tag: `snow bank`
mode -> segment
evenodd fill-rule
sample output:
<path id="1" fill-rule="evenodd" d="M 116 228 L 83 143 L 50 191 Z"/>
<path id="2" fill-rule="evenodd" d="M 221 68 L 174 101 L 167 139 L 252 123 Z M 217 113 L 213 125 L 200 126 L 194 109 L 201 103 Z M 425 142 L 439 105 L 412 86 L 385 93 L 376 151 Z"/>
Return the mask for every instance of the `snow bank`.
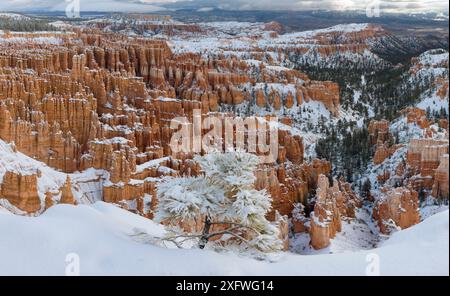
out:
<path id="1" fill-rule="evenodd" d="M 379 257 L 381 275 L 449 275 L 449 212 L 445 211 L 430 218 L 415 227 L 396 233 L 378 249 L 360 252 L 328 255 L 306 256 L 283 253 L 275 263 L 264 262 L 238 256 L 234 254 L 220 254 L 209 251 L 168 249 L 138 242 L 131 235 L 137 232 L 136 228 L 153 236 L 161 236 L 164 232 L 163 228 L 151 221 L 105 203 L 100 202 L 90 206 L 77 206 L 59 205 L 52 208 L 39 217 L 33 218 L 5 214 L 0 210 L 0 232 L 2 236 L 0 243 L 0 275 L 64 275 L 66 267 L 66 256 L 71 253 L 79 254 L 81 275 L 278 275 L 365 275 L 369 259 L 373 258 L 373 253 Z"/>

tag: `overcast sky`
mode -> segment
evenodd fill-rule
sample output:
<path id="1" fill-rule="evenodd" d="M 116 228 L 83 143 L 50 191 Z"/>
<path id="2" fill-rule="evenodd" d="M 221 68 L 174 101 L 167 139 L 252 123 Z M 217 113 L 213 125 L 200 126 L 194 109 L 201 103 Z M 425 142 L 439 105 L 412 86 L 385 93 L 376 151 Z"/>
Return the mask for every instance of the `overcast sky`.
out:
<path id="1" fill-rule="evenodd" d="M 344 10 L 365 9 L 368 4 L 379 0 L 0 0 L 0 10 L 9 11 L 45 9 L 52 10 L 64 10 L 68 3 L 72 1 L 79 1 L 80 5 L 81 11 L 122 11 L 145 12 L 158 10 L 161 3 L 182 2 L 187 2 L 196 5 L 200 8 L 218 7 L 224 9 L 231 9 L 235 10 L 242 9 L 255 9 L 272 10 L 276 9 L 287 10 L 315 10 L 319 9 L 336 10 Z M 389 12 L 425 12 L 429 11 L 442 12 L 448 12 L 449 8 L 448 0 L 385 0 L 380 2 L 382 11 Z"/>

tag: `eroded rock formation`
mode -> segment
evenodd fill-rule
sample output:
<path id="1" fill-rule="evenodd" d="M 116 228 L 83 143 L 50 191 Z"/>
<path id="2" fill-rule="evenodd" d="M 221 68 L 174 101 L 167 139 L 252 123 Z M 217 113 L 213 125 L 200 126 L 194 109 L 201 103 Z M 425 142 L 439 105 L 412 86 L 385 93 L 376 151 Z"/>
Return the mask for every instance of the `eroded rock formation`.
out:
<path id="1" fill-rule="evenodd" d="M 315 249 L 322 249 L 328 247 L 331 239 L 335 237 L 337 233 L 341 231 L 341 219 L 344 217 L 351 218 L 355 218 L 355 209 L 361 207 L 361 200 L 353 191 L 348 183 L 341 180 L 333 180 L 333 186 L 330 187 L 329 180 L 325 175 L 320 175 L 318 181 L 318 187 L 316 191 L 316 202 L 313 211 L 310 216 L 309 230 L 305 221 L 304 214 L 302 207 L 296 209 L 293 219 L 294 223 L 294 232 L 302 232 L 306 230 L 310 233 L 311 240 L 310 244 Z"/>
<path id="2" fill-rule="evenodd" d="M 324 175 L 319 175 L 319 183 L 316 196 L 316 202 L 313 213 L 311 213 L 310 228 L 310 233 L 311 241 L 310 243 L 314 249 L 322 249 L 328 247 L 331 239 L 335 237 L 337 233 L 341 231 L 341 217 L 334 192 L 330 190 L 328 178 Z"/>
<path id="3" fill-rule="evenodd" d="M 369 124 L 368 131 L 370 135 L 372 145 L 373 144 L 374 145 L 378 143 L 382 143 L 386 142 L 389 138 L 389 128 L 390 124 L 389 121 L 385 120 L 378 121 L 376 120 L 371 120 Z"/>
<path id="4" fill-rule="evenodd" d="M 401 229 L 406 229 L 420 222 L 419 205 L 418 194 L 415 190 L 402 187 L 392 189 L 387 192 L 379 199 L 377 201 L 373 211 L 373 217 L 377 222 L 381 232 L 388 235 L 392 229 L 398 227 Z"/>
<path id="5" fill-rule="evenodd" d="M 433 186 L 436 171 L 440 165 L 441 161 L 446 159 L 441 156 L 448 154 L 449 145 L 448 144 L 448 140 L 422 139 L 414 139 L 410 141 L 407 156 L 407 160 L 410 170 L 410 174 L 414 176 L 411 180 L 415 189 L 418 190 L 424 189 L 431 190 Z M 445 188 L 446 184 L 440 184 Z M 446 166 L 443 163 L 443 168 Z"/>
<path id="6" fill-rule="evenodd" d="M 29 213 L 33 213 L 39 211 L 41 207 L 41 201 L 38 194 L 38 190 L 37 179 L 40 172 L 34 172 L 24 173 L 12 171 L 8 171 L 3 175 L 3 180 L 1 185 L 0 198 L 4 198 L 9 201 L 12 205 L 25 212 Z"/>
<path id="7" fill-rule="evenodd" d="M 449 155 L 447 154 L 441 156 L 439 167 L 436 169 L 432 193 L 433 196 L 439 198 L 444 199 L 448 199 L 449 197 Z"/>
<path id="8" fill-rule="evenodd" d="M 171 120 L 177 117 L 185 117 L 192 123 L 195 110 L 199 110 L 202 116 L 211 115 L 222 122 L 232 109 L 247 108 L 282 117 L 299 110 L 302 105 L 314 101 L 320 102 L 334 116 L 338 116 L 340 109 L 339 84 L 329 81 L 315 81 L 299 71 L 279 66 L 294 55 L 315 54 L 325 57 L 341 52 L 363 53 L 368 47 L 365 40 L 385 34 L 379 27 L 370 25 L 357 32 L 322 32 L 308 40 L 296 40 L 289 44 L 273 44 L 264 49 L 258 48 L 237 54 L 203 53 L 184 51 L 175 52 L 164 40 L 137 38 L 113 32 L 118 31 L 141 33 L 145 31 L 163 35 L 204 33 L 200 26 L 179 23 L 157 16 L 139 15 L 130 17 L 120 16 L 121 22 L 92 22 L 85 28 L 76 28 L 71 32 L 56 35 L 52 33 L 27 34 L 19 37 L 29 38 L 30 42 L 14 44 L 15 35 L 7 36 L 12 42 L 0 43 L 0 139 L 14 144 L 17 150 L 61 172 L 70 174 L 65 181 L 59 182 L 57 190 L 38 193 L 38 173 L 28 174 L 9 172 L 4 175 L 0 196 L 22 211 L 32 213 L 49 208 L 55 204 L 77 204 L 75 185 L 84 186 L 83 181 L 71 179 L 79 171 L 95 170 L 93 191 L 104 200 L 151 219 L 157 203 L 156 186 L 163 176 L 195 176 L 200 174 L 199 166 L 193 161 L 194 152 L 172 152 L 171 141 L 176 130 L 171 127 Z M 278 221 L 284 246 L 288 248 L 288 222 L 276 214 L 291 216 L 295 205 L 306 204 L 317 188 L 317 201 L 309 220 L 302 209 L 293 217 L 295 232 L 310 232 L 312 246 L 317 249 L 326 247 L 341 228 L 341 217 L 355 218 L 355 208 L 360 206 L 359 199 L 348 184 L 336 179 L 331 187 L 326 176 L 331 173 L 331 163 L 321 160 L 305 161 L 305 145 L 302 137 L 291 132 L 292 117 L 281 121 L 288 127 L 278 130 L 278 157 L 276 163 L 260 166 L 256 173 L 256 189 L 266 189 L 273 198 L 273 211 L 267 215 L 273 221 Z M 389 138 L 389 123 L 384 121 L 374 122 L 369 127 L 373 144 L 381 143 L 376 159 L 380 162 L 393 153 L 391 147 L 382 146 Z M 432 159 L 424 174 L 436 168 L 439 176 L 432 185 L 438 195 L 448 195 L 448 182 L 445 188 L 445 166 L 434 162 L 435 156 L 420 156 L 424 163 Z M 264 25 L 265 34 L 274 40 L 285 30 L 278 22 Z M 39 38 L 53 38 L 58 42 L 41 42 Z M 180 225 L 185 228 L 198 230 L 199 225 Z M 208 132 L 208 128 L 200 128 L 201 137 Z M 422 116 L 411 117 L 411 121 L 421 121 Z M 188 127 L 191 132 L 195 129 L 191 123 Z M 250 137 L 244 133 L 245 141 Z M 257 155 L 265 154 L 258 150 Z M 270 136 L 270 129 L 265 136 Z"/>

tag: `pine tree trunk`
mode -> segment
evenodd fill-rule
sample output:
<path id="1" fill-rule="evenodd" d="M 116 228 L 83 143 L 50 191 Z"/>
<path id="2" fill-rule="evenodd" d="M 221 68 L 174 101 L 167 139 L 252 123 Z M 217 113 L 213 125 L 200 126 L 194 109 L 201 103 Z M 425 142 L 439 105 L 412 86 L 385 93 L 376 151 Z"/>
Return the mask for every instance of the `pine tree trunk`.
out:
<path id="1" fill-rule="evenodd" d="M 206 246 L 209 240 L 209 234 L 211 226 L 211 223 L 208 216 L 207 218 L 206 216 L 205 221 L 204 228 L 202 234 L 202 236 L 199 242 L 199 247 L 200 249 L 204 249 Z"/>

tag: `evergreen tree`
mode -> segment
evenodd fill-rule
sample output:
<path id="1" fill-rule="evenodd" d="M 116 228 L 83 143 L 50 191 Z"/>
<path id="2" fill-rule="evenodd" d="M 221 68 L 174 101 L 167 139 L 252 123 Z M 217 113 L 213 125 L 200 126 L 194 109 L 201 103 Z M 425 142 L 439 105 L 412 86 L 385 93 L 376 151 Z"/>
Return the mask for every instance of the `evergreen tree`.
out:
<path id="1" fill-rule="evenodd" d="M 259 163 L 259 157 L 243 152 L 230 152 L 228 153 L 212 153 L 195 159 L 200 165 L 204 173 L 202 177 L 190 177 L 166 178 L 157 186 L 158 205 L 156 215 L 156 221 L 163 222 L 176 226 L 182 223 L 190 223 L 203 220 L 204 225 L 203 232 L 199 234 L 184 234 L 179 232 L 166 239 L 176 242 L 178 238 L 187 238 L 198 239 L 198 247 L 203 249 L 211 239 L 227 235 L 233 237 L 228 243 L 237 245 L 243 248 L 254 249 L 263 252 L 277 251 L 282 249 L 282 243 L 278 237 L 279 231 L 277 227 L 266 219 L 266 215 L 271 207 L 271 199 L 265 190 L 258 190 L 254 188 L 255 177 L 254 173 Z M 213 230 L 213 226 L 219 226 L 221 230 Z"/>
<path id="2" fill-rule="evenodd" d="M 361 190 L 361 196 L 364 198 L 368 198 L 370 196 L 370 192 L 372 188 L 372 185 L 370 179 L 367 178 L 365 182 L 363 184 Z"/>

